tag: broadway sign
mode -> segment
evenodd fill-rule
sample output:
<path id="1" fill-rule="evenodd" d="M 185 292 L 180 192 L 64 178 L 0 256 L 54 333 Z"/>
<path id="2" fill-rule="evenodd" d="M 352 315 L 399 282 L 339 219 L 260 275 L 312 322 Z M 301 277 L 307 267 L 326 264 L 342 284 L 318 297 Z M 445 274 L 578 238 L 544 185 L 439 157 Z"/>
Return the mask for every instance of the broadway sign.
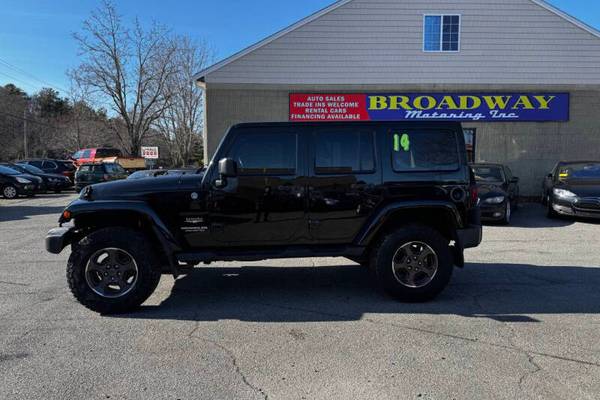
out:
<path id="1" fill-rule="evenodd" d="M 290 94 L 290 121 L 304 121 L 308 122 L 325 121 L 384 121 L 429 120 L 479 121 L 534 121 L 538 122 L 549 121 L 569 121 L 569 93 L 508 93 L 460 94 L 426 94 L 402 93 L 400 94 Z"/>

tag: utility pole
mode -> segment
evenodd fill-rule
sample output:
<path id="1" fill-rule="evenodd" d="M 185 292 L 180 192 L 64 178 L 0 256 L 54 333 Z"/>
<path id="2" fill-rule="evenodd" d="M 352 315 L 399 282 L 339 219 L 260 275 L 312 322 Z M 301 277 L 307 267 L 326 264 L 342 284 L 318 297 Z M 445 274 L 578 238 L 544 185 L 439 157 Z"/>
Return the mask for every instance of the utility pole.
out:
<path id="1" fill-rule="evenodd" d="M 23 135 L 24 155 L 24 159 L 28 158 L 28 154 L 27 135 L 27 107 L 25 107 L 23 114 Z"/>

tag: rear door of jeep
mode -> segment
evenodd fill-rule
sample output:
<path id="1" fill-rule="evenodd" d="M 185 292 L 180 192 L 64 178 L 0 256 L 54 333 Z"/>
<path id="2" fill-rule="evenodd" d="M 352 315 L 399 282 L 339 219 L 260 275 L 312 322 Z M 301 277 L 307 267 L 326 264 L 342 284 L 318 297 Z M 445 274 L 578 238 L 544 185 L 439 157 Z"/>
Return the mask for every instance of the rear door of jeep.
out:
<path id="1" fill-rule="evenodd" d="M 346 244 L 352 241 L 380 201 L 381 164 L 377 152 L 377 129 L 381 128 L 376 124 L 344 123 L 326 123 L 324 124 L 315 124 L 307 134 L 309 147 L 308 158 L 308 221 L 310 237 L 314 244 Z"/>

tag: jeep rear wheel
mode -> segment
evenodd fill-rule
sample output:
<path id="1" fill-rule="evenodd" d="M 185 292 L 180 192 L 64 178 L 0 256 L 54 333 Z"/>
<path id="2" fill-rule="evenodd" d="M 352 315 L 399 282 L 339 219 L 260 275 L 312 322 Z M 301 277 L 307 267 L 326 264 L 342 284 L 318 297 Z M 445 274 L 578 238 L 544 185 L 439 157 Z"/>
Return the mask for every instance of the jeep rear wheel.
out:
<path id="1" fill-rule="evenodd" d="M 69 259 L 67 269 L 67 278 L 72 293 L 79 302 L 91 310 L 104 314 L 110 314 L 130 311 L 138 307 L 153 293 L 159 282 L 161 274 L 159 265 L 155 265 L 157 258 L 149 244 L 148 238 L 140 232 L 125 228 L 108 228 L 91 233 L 76 244 Z"/>
<path id="2" fill-rule="evenodd" d="M 373 253 L 373 264 L 375 268 L 377 281 L 384 291 L 396 299 L 407 302 L 421 302 L 430 300 L 437 296 L 447 285 L 451 277 L 453 269 L 453 259 L 449 246 L 449 241 L 434 229 L 424 226 L 415 225 L 402 228 L 385 236 Z"/>

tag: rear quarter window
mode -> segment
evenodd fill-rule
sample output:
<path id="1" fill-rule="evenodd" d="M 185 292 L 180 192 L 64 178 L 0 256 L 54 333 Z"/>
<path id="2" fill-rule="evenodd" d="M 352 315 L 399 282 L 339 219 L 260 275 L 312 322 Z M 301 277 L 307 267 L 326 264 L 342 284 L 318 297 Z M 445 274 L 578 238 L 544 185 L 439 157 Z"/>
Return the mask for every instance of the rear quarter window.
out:
<path id="1" fill-rule="evenodd" d="M 424 130 L 392 130 L 389 135 L 388 139 L 391 143 L 392 153 L 392 167 L 395 172 L 457 171 L 460 167 L 460 158 L 458 144 L 458 140 L 455 132 L 451 130 Z"/>

